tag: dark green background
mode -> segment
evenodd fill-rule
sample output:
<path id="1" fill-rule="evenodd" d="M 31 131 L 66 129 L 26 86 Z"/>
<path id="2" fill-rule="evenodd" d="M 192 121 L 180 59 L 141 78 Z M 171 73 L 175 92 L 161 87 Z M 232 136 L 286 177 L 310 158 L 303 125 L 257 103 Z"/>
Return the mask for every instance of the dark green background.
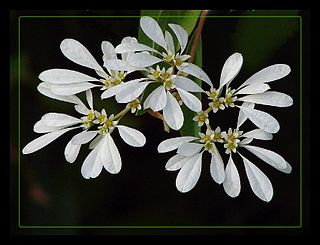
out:
<path id="1" fill-rule="evenodd" d="M 182 194 L 175 188 L 175 179 L 178 172 L 169 172 L 164 169 L 165 163 L 173 154 L 158 154 L 156 148 L 161 141 L 169 137 L 177 136 L 178 132 L 165 133 L 162 129 L 162 122 L 146 114 L 140 117 L 127 116 L 123 121 L 143 132 L 148 140 L 144 148 L 134 148 L 125 144 L 116 133 L 112 135 L 122 156 L 123 166 L 119 174 L 113 176 L 104 169 L 98 178 L 86 180 L 81 176 L 80 168 L 89 151 L 83 147 L 75 163 L 70 164 L 65 161 L 63 153 L 65 146 L 74 133 L 68 133 L 41 150 L 31 155 L 20 155 L 21 163 L 21 226 L 38 225 L 73 225 L 102 225 L 155 225 L 170 226 L 174 225 L 253 226 L 300 226 L 300 130 L 299 125 L 300 111 L 300 32 L 298 18 L 252 18 L 248 19 L 230 18 L 208 18 L 203 29 L 203 68 L 216 86 L 219 81 L 221 69 L 226 59 L 234 52 L 241 52 L 244 57 L 243 69 L 232 83 L 234 88 L 258 70 L 275 63 L 284 63 L 290 65 L 292 71 L 286 78 L 270 83 L 271 89 L 289 94 L 294 100 L 294 105 L 288 108 L 273 108 L 265 106 L 256 106 L 275 116 L 281 125 L 280 130 L 270 142 L 258 141 L 254 145 L 265 147 L 282 155 L 294 168 L 290 175 L 280 172 L 259 160 L 248 152 L 242 151 L 244 155 L 260 168 L 270 179 L 274 188 L 274 195 L 271 203 L 264 203 L 253 194 L 246 177 L 242 161 L 237 155 L 234 160 L 240 174 L 242 187 L 240 195 L 233 200 L 212 179 L 209 172 L 210 159 L 208 155 L 203 159 L 202 171 L 199 181 L 194 189 L 188 193 Z M 21 65 L 20 101 L 21 148 L 37 136 L 32 129 L 34 124 L 46 112 L 61 112 L 77 116 L 71 104 L 53 100 L 40 94 L 36 88 L 39 83 L 38 75 L 46 69 L 57 68 L 73 69 L 94 76 L 93 71 L 75 64 L 64 57 L 59 48 L 60 42 L 65 38 L 73 38 L 81 42 L 102 65 L 101 41 L 106 40 L 117 45 L 125 35 L 137 37 L 139 18 L 22 18 L 20 21 Z M 123 232 L 116 229 L 65 229 L 33 229 L 23 230 L 16 229 L 17 211 L 16 193 L 17 187 L 17 134 L 15 129 L 17 117 L 17 100 L 11 100 L 11 193 L 12 229 L 22 233 L 67 234 L 110 234 Z M 17 29 L 17 17 L 23 15 L 139 15 L 139 11 L 103 11 L 29 12 L 12 11 L 11 16 L 11 25 Z M 11 35 L 12 43 L 10 59 L 11 74 L 10 98 L 17 98 L 17 54 L 16 49 L 17 31 L 12 31 Z M 214 115 L 214 125 L 219 125 L 223 128 L 236 126 L 236 118 L 238 111 L 234 109 L 227 112 Z M 118 112 L 121 108 L 113 102 L 99 101 L 100 92 L 94 91 L 96 108 L 106 107 L 108 111 Z M 246 15 L 247 11 L 239 11 L 228 15 Z M 253 125 L 247 121 L 243 129 L 252 129 Z M 200 230 L 181 230 L 182 233 L 196 233 Z M 238 230 L 237 233 L 246 233 L 250 231 Z M 211 11 L 212 16 L 220 13 Z M 215 233 L 214 228 L 207 233 Z M 227 158 L 222 154 L 226 164 Z"/>

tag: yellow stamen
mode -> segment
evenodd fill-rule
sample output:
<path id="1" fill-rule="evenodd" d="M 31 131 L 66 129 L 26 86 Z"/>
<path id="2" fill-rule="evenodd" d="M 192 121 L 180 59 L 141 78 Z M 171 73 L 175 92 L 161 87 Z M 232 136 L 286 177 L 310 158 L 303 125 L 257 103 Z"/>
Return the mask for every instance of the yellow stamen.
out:
<path id="1" fill-rule="evenodd" d="M 175 59 L 176 66 L 178 66 L 182 65 L 183 62 L 182 59 L 178 58 Z"/>
<path id="2" fill-rule="evenodd" d="M 88 120 L 91 121 L 93 120 L 95 116 L 94 117 L 94 113 L 90 111 L 87 116 Z"/>

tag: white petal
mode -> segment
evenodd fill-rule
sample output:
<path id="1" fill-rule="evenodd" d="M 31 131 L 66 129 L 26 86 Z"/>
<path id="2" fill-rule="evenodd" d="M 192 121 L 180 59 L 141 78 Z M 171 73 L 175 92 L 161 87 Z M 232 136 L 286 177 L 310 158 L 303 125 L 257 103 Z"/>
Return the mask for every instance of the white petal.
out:
<path id="1" fill-rule="evenodd" d="M 160 62 L 162 62 L 162 60 L 158 58 L 147 53 L 136 53 L 130 56 L 129 56 L 127 60 L 129 64 L 135 67 L 148 67 Z"/>
<path id="2" fill-rule="evenodd" d="M 273 193 L 273 188 L 271 183 L 267 176 L 256 166 L 247 159 L 242 156 L 242 157 L 245 167 L 246 172 L 251 188 L 255 194 L 257 196 L 262 200 L 268 202 L 272 199 Z"/>
<path id="3" fill-rule="evenodd" d="M 244 87 L 235 93 L 235 95 L 238 94 L 255 94 L 262 93 L 270 89 L 270 86 L 268 84 L 262 83 L 258 83 L 260 84 L 251 84 L 245 87 Z"/>
<path id="4" fill-rule="evenodd" d="M 214 144 L 213 147 L 213 152 L 211 155 L 210 173 L 214 181 L 219 184 L 223 183 L 225 179 L 225 173 L 224 164 L 221 156 L 218 150 Z"/>
<path id="5" fill-rule="evenodd" d="M 90 110 L 83 104 L 78 104 L 74 106 L 75 110 L 79 113 L 85 115 L 87 115 Z"/>
<path id="6" fill-rule="evenodd" d="M 25 154 L 29 154 L 39 150 L 46 146 L 53 141 L 65 133 L 75 128 L 66 128 L 68 129 L 64 129 L 56 131 L 51 132 L 47 134 L 41 136 L 35 139 L 29 143 L 23 148 L 22 153 Z"/>
<path id="7" fill-rule="evenodd" d="M 122 139 L 128 144 L 135 147 L 141 147 L 145 145 L 146 141 L 146 139 L 144 135 L 139 131 L 135 129 L 121 125 L 118 125 L 117 127 L 119 131 L 119 133 Z"/>
<path id="8" fill-rule="evenodd" d="M 80 119 L 70 116 L 66 114 L 60 113 L 48 113 L 43 116 L 42 115 L 41 121 L 48 126 L 57 127 L 74 125 L 75 124 L 83 122 Z"/>
<path id="9" fill-rule="evenodd" d="M 140 96 L 142 92 L 143 92 L 150 82 L 139 82 L 141 83 L 136 83 L 129 86 L 124 87 L 120 92 L 116 94 L 116 101 L 119 103 L 128 103 L 134 100 Z"/>
<path id="10" fill-rule="evenodd" d="M 201 87 L 192 80 L 188 78 L 181 76 L 177 76 L 171 80 L 175 81 L 174 82 L 174 85 L 177 87 L 189 92 L 205 92 Z"/>
<path id="11" fill-rule="evenodd" d="M 141 81 L 145 80 L 145 78 L 140 78 L 142 79 L 137 79 L 131 80 L 127 82 L 122 83 L 112 87 L 106 90 L 101 94 L 101 98 L 104 99 L 109 98 L 119 93 L 120 91 L 128 86 L 130 86 Z"/>
<path id="12" fill-rule="evenodd" d="M 146 45 L 139 43 L 120 43 L 115 49 L 116 53 L 121 53 L 119 54 L 130 52 L 147 51 L 149 51 L 159 53 L 159 52 L 152 48 Z"/>
<path id="13" fill-rule="evenodd" d="M 113 174 L 117 174 L 121 169 L 122 164 L 120 155 L 118 150 L 110 134 L 106 134 L 106 139 L 104 143 L 105 154 L 103 154 L 103 162 L 105 169 L 109 172 Z"/>
<path id="14" fill-rule="evenodd" d="M 176 36 L 180 44 L 181 49 L 180 52 L 182 54 L 186 47 L 188 42 L 188 34 L 186 30 L 179 25 L 175 24 L 168 24 L 171 29 L 172 29 Z M 174 51 L 173 49 L 172 51 Z"/>
<path id="15" fill-rule="evenodd" d="M 161 142 L 158 146 L 158 148 L 157 148 L 159 153 L 163 153 L 171 151 L 176 149 L 182 145 L 184 143 L 192 141 L 198 138 L 190 136 L 183 136 L 181 137 L 177 137 L 168 139 Z"/>
<path id="16" fill-rule="evenodd" d="M 236 197 L 239 195 L 241 188 L 240 179 L 238 171 L 236 167 L 230 154 L 229 160 L 226 166 L 225 173 L 225 179 L 223 183 L 223 187 L 226 193 L 231 197 Z"/>
<path id="17" fill-rule="evenodd" d="M 178 154 L 176 154 L 168 160 L 165 166 L 165 169 L 169 171 L 173 171 L 181 169 L 184 165 L 188 159 L 189 158 Z"/>
<path id="18" fill-rule="evenodd" d="M 134 37 L 126 36 L 128 37 L 124 37 L 121 41 L 121 44 L 134 44 L 138 43 L 137 39 Z M 128 56 L 132 55 L 135 52 L 125 52 L 127 53 L 122 53 L 121 56 L 122 60 L 127 60 Z"/>
<path id="19" fill-rule="evenodd" d="M 52 93 L 59 95 L 65 95 L 63 96 L 73 95 L 87 90 L 95 87 L 99 87 L 101 85 L 97 85 L 87 82 L 81 82 L 83 83 L 67 84 L 50 84 L 50 89 Z"/>
<path id="20" fill-rule="evenodd" d="M 259 110 L 239 106 L 240 110 L 259 128 L 269 133 L 276 133 L 279 131 L 280 127 L 279 123 L 278 122 L 274 117 L 267 113 Z"/>
<path id="21" fill-rule="evenodd" d="M 248 146 L 242 146 L 252 153 L 262 160 L 278 170 L 288 173 L 289 172 L 286 172 L 286 169 L 288 169 L 288 165 L 290 165 L 283 157 L 276 153 L 270 150 L 265 149 L 260 147 L 255 146 L 251 146 L 247 145 Z"/>
<path id="22" fill-rule="evenodd" d="M 221 88 L 226 84 L 231 82 L 237 75 L 242 67 L 243 59 L 242 55 L 239 53 L 234 53 L 226 60 L 222 69 L 220 80 L 220 84 L 219 88 Z"/>
<path id="23" fill-rule="evenodd" d="M 117 54 L 116 54 L 114 46 L 109 42 L 107 41 L 103 41 L 101 44 L 101 49 L 103 53 L 103 60 L 104 62 L 109 59 L 117 59 Z"/>
<path id="24" fill-rule="evenodd" d="M 73 95 L 66 96 L 54 94 L 50 89 L 50 84 L 49 84 L 45 82 L 41 82 L 37 87 L 38 91 L 42 94 L 48 97 L 61 101 L 77 104 L 81 103 L 81 101 L 77 96 Z"/>
<path id="25" fill-rule="evenodd" d="M 101 154 L 101 149 L 104 140 L 102 139 L 89 154 L 86 158 L 81 168 L 81 173 L 84 178 L 88 179 L 97 177 L 100 173 L 103 167 L 103 163 L 102 162 L 100 152 Z"/>
<path id="26" fill-rule="evenodd" d="M 145 16 L 140 19 L 140 26 L 144 33 L 153 41 L 165 49 L 166 49 L 166 42 L 162 31 L 160 27 L 156 21 L 153 18 Z"/>
<path id="27" fill-rule="evenodd" d="M 186 156 L 191 156 L 200 152 L 203 147 L 203 144 L 193 143 L 184 143 L 178 148 L 177 152 L 179 155 Z"/>
<path id="28" fill-rule="evenodd" d="M 65 39 L 60 43 L 60 48 L 63 54 L 69 59 L 74 62 L 78 64 L 101 72 L 101 73 L 105 73 L 103 69 L 98 63 L 88 50 L 79 42 L 73 39 Z"/>
<path id="29" fill-rule="evenodd" d="M 99 132 L 95 131 L 83 131 L 75 135 L 71 140 L 72 144 L 77 145 L 85 144 L 92 140 L 97 134 Z"/>
<path id="30" fill-rule="evenodd" d="M 249 144 L 253 141 L 253 138 L 246 138 L 244 139 L 239 142 L 239 146 L 243 146 Z"/>
<path id="31" fill-rule="evenodd" d="M 76 71 L 65 69 L 52 69 L 44 71 L 39 75 L 39 79 L 45 82 L 47 82 L 57 84 L 63 84 L 78 83 L 90 81 L 99 81 L 98 79 Z"/>
<path id="32" fill-rule="evenodd" d="M 254 130 L 247 132 L 240 136 L 243 137 L 252 138 L 262 140 L 271 140 L 273 137 L 273 135 L 264 131 L 265 130 L 259 129 L 254 129 Z"/>
<path id="33" fill-rule="evenodd" d="M 289 66 L 285 64 L 276 64 L 267 67 L 261 70 L 253 75 L 243 83 L 240 87 L 244 86 L 245 85 L 255 83 L 255 84 L 260 83 L 265 83 L 280 79 L 288 75 L 289 74 L 291 70 Z"/>
<path id="34" fill-rule="evenodd" d="M 198 66 L 190 63 L 189 63 L 185 66 L 183 66 L 179 67 L 179 70 L 191 75 L 205 82 L 212 87 L 213 87 L 213 85 L 210 79 L 206 73 Z"/>
<path id="35" fill-rule="evenodd" d="M 67 145 L 64 152 L 65 158 L 69 163 L 73 163 L 76 159 L 79 153 L 81 146 L 82 145 L 76 145 L 72 144 L 71 140 L 70 140 Z"/>
<path id="36" fill-rule="evenodd" d="M 176 88 L 182 100 L 187 107 L 191 110 L 195 112 L 199 112 L 202 108 L 202 104 L 200 100 L 194 95 L 181 89 L 177 88 Z"/>
<path id="37" fill-rule="evenodd" d="M 237 123 L 237 128 L 239 129 L 242 124 L 246 121 L 248 117 L 241 111 L 243 110 L 239 110 L 238 118 Z M 250 103 L 244 102 L 242 105 L 242 107 L 246 107 L 251 108 L 253 109 L 255 105 L 254 103 Z"/>
<path id="38" fill-rule="evenodd" d="M 94 139 L 93 139 L 89 146 L 89 149 L 91 149 L 95 148 L 98 143 L 103 139 L 103 135 L 99 135 Z"/>
<path id="39" fill-rule="evenodd" d="M 128 62 L 124 60 L 114 59 L 104 60 L 104 67 L 105 67 L 110 70 L 119 71 L 130 71 L 139 70 L 138 68 L 133 66 Z"/>
<path id="40" fill-rule="evenodd" d="M 179 191 L 184 193 L 189 191 L 194 188 L 194 187 L 198 181 L 199 178 L 201 173 L 202 159 L 202 153 L 200 153 L 196 155 L 189 158 L 179 172 L 176 179 L 176 186 Z"/>
<path id="41" fill-rule="evenodd" d="M 241 98 L 239 98 L 239 100 L 253 103 L 267 105 L 279 107 L 287 107 L 292 105 L 293 103 L 293 99 L 289 96 L 283 93 L 273 91 L 269 91 L 269 92 L 262 93 L 260 94 L 256 94 L 245 96 Z"/>
<path id="42" fill-rule="evenodd" d="M 163 109 L 163 116 L 165 120 L 169 127 L 175 130 L 179 130 L 182 127 L 184 120 L 183 112 L 182 111 L 179 104 L 173 95 L 168 91 L 167 94 L 167 102 L 164 108 Z"/>
<path id="43" fill-rule="evenodd" d="M 44 123 L 42 120 L 39 120 L 39 121 L 35 123 L 33 128 L 34 132 L 39 133 L 46 133 L 58 130 L 64 127 L 65 126 L 59 127 L 55 127 L 49 126 L 45 124 Z"/>
<path id="44" fill-rule="evenodd" d="M 151 93 L 149 95 L 144 102 L 144 109 L 146 109 L 150 107 L 153 111 L 158 111 L 162 110 L 165 106 L 167 102 L 167 97 L 165 89 L 162 85 L 157 88 Z"/>
<path id="45" fill-rule="evenodd" d="M 165 38 L 167 45 L 167 46 L 166 50 L 171 51 L 173 53 L 175 53 L 175 49 L 174 42 L 172 35 L 167 31 L 165 29 Z"/>
<path id="46" fill-rule="evenodd" d="M 89 90 L 86 90 L 86 99 L 90 108 L 92 109 L 93 107 L 93 98 L 91 89 L 87 89 Z"/>

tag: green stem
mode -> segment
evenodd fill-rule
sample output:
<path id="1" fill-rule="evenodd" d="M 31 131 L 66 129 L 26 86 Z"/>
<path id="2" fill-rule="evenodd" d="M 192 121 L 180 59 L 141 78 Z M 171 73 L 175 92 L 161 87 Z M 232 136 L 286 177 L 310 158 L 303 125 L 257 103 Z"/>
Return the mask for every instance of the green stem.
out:
<path id="1" fill-rule="evenodd" d="M 204 24 L 206 15 L 208 14 L 208 10 L 202 10 L 199 22 L 197 28 L 193 45 L 191 50 L 190 55 L 191 56 L 188 61 L 189 63 L 193 63 L 196 53 L 197 48 L 200 40 L 201 34 Z"/>
<path id="2" fill-rule="evenodd" d="M 118 122 L 130 109 L 131 108 L 126 108 L 124 109 L 116 115 L 115 116 L 113 120 L 115 120 L 119 118 Z"/>
<path id="3" fill-rule="evenodd" d="M 208 113 L 212 110 L 212 107 L 210 107 L 203 112 Z"/>

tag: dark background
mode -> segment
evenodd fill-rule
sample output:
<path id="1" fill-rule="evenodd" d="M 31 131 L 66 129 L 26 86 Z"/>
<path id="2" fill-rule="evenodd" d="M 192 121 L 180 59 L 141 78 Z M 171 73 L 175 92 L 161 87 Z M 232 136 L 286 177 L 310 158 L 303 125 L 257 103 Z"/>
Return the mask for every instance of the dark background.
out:
<path id="1" fill-rule="evenodd" d="M 281 80 L 270 83 L 272 89 L 290 95 L 294 100 L 294 105 L 288 108 L 256 107 L 270 113 L 279 121 L 281 128 L 272 141 L 254 143 L 281 154 L 292 166 L 293 172 L 288 175 L 278 171 L 260 160 L 250 153 L 242 151 L 245 156 L 255 164 L 268 176 L 274 187 L 274 196 L 270 203 L 263 202 L 254 195 L 249 185 L 242 162 L 238 156 L 234 158 L 241 180 L 241 194 L 236 198 L 232 199 L 224 192 L 223 187 L 216 184 L 210 176 L 209 167 L 210 160 L 208 156 L 203 159 L 202 172 L 198 183 L 192 191 L 182 194 L 175 188 L 175 179 L 178 172 L 165 172 L 164 165 L 173 154 L 158 154 L 156 148 L 161 141 L 170 137 L 178 136 L 178 132 L 165 133 L 162 129 L 162 122 L 146 114 L 140 117 L 129 116 L 125 118 L 126 124 L 142 131 L 147 139 L 147 144 L 142 148 L 134 148 L 125 144 L 117 134 L 112 134 L 122 158 L 123 166 L 119 174 L 113 176 L 104 170 L 96 179 L 85 180 L 81 175 L 80 168 L 89 151 L 83 146 L 75 163 L 71 164 L 65 161 L 63 153 L 65 146 L 74 133 L 68 133 L 34 154 L 28 155 L 20 155 L 21 179 L 21 226 L 58 226 L 147 225 L 161 225 L 165 226 L 182 225 L 199 226 L 203 225 L 224 226 L 300 226 L 300 164 L 303 164 L 304 174 L 309 171 L 308 144 L 303 144 L 307 151 L 303 158 L 307 160 L 300 163 L 300 124 L 300 52 L 299 19 L 268 19 L 208 18 L 203 29 L 203 68 L 216 86 L 219 81 L 221 69 L 226 59 L 234 52 L 241 52 L 244 57 L 243 67 L 236 79 L 232 83 L 235 88 L 247 78 L 264 67 L 277 63 L 289 64 L 293 72 Z M 38 75 L 45 70 L 53 68 L 73 69 L 94 76 L 91 70 L 73 63 L 63 56 L 59 47 L 61 41 L 65 38 L 73 38 L 79 41 L 91 52 L 98 62 L 102 64 L 101 42 L 106 39 L 116 46 L 124 36 L 133 36 L 137 37 L 139 18 L 22 18 L 20 37 L 21 52 L 20 115 L 21 148 L 37 136 L 32 129 L 35 122 L 48 112 L 61 112 L 71 115 L 78 116 L 71 104 L 54 100 L 40 94 L 36 88 L 39 83 Z M 11 209 L 12 229 L 14 233 L 35 234 L 121 234 L 124 230 L 110 229 L 32 229 L 22 230 L 17 228 L 17 132 L 15 127 L 17 120 L 17 99 L 18 94 L 17 73 L 17 31 L 11 31 L 10 79 L 11 129 Z M 129 15 L 139 16 L 140 11 L 44 11 L 12 11 L 10 15 L 12 28 L 17 28 L 18 17 L 22 15 L 102 15 L 106 16 Z M 284 20 L 294 27 L 285 38 L 270 34 L 269 39 L 259 39 L 262 30 L 274 27 L 277 31 Z M 236 127 L 237 110 L 231 110 L 227 112 L 215 115 L 214 122 L 222 127 Z M 99 101 L 99 92 L 95 91 L 95 107 L 99 109 L 104 107 L 116 113 L 122 108 L 112 101 Z M 159 232 L 203 233 L 215 233 L 220 230 L 187 229 L 187 230 L 162 230 Z M 247 11 L 225 12 L 213 12 L 209 15 L 245 15 Z M 248 234 L 253 232 L 249 229 L 238 229 L 230 231 L 237 234 Z M 254 127 L 249 121 L 242 127 L 249 130 Z M 304 139 L 309 137 L 308 128 L 303 128 Z M 310 108 L 303 108 L 303 115 L 309 115 Z M 303 213 L 303 219 L 308 219 L 309 211 Z M 295 231 L 282 229 L 282 233 L 294 233 Z M 309 188 L 308 182 L 304 182 L 304 190 Z M 273 42 L 278 43 L 270 48 L 268 44 Z M 309 124 L 308 119 L 303 122 L 304 127 Z M 228 159 L 222 153 L 226 164 Z M 125 230 L 133 233 L 138 230 Z M 308 99 L 310 94 L 304 94 Z"/>

